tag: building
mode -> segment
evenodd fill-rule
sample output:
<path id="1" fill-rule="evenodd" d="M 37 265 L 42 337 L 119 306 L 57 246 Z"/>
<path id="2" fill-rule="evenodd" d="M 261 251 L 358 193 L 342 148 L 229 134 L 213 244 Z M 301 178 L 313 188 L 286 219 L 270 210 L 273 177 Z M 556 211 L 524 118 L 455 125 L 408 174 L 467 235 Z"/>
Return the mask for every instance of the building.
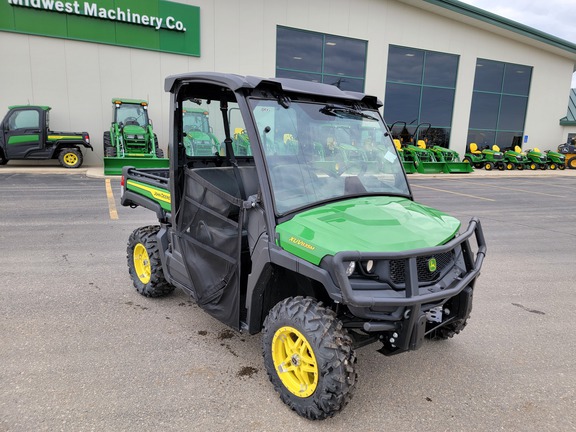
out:
<path id="1" fill-rule="evenodd" d="M 0 107 L 26 103 L 52 106 L 51 126 L 65 130 L 88 130 L 96 151 L 86 154 L 86 165 L 102 164 L 102 135 L 111 122 L 111 98 L 120 97 L 148 99 L 149 112 L 162 147 L 167 147 L 169 132 L 169 99 L 163 88 L 165 76 L 191 71 L 216 71 L 269 77 L 278 76 L 316 80 L 375 95 L 385 102 L 383 113 L 388 124 L 402 120 L 409 124 L 430 123 L 434 139 L 462 154 L 470 142 L 505 147 L 519 143 L 525 148 L 554 149 L 576 130 L 573 111 L 567 115 L 572 75 L 576 65 L 576 44 L 561 39 L 454 0 L 183 0 L 179 2 L 118 0 L 112 6 L 102 0 L 85 1 L 23 0 L 0 0 L 0 54 L 4 60 L 0 73 Z"/>

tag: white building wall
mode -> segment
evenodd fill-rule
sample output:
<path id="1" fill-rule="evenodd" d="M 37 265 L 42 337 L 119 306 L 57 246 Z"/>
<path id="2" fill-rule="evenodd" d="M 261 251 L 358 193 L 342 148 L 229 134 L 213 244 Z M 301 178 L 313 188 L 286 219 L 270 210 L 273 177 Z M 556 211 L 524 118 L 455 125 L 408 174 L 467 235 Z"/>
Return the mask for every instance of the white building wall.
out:
<path id="1" fill-rule="evenodd" d="M 493 60 L 534 66 L 526 123 L 527 147 L 554 148 L 566 138 L 558 120 L 565 116 L 574 63 L 567 53 L 564 57 L 470 25 L 394 0 L 182 0 L 180 2 L 200 7 L 201 25 L 201 57 L 192 57 L 76 41 L 0 32 L 0 58 L 7 59 L 0 70 L 0 112 L 14 104 L 40 104 L 52 106 L 51 123 L 53 129 L 80 131 L 85 130 L 90 133 L 95 151 L 86 153 L 85 165 L 101 165 L 102 156 L 102 133 L 109 128 L 111 117 L 111 98 L 118 97 L 149 99 L 149 112 L 162 147 L 166 149 L 169 132 L 169 95 L 164 92 L 164 78 L 169 75 L 193 71 L 215 71 L 271 77 L 275 75 L 276 53 L 276 29 L 278 25 L 368 40 L 366 92 L 384 99 L 388 48 L 392 44 L 460 55 L 452 129 L 451 148 L 463 153 L 465 149 L 476 62 L 477 57 Z"/>

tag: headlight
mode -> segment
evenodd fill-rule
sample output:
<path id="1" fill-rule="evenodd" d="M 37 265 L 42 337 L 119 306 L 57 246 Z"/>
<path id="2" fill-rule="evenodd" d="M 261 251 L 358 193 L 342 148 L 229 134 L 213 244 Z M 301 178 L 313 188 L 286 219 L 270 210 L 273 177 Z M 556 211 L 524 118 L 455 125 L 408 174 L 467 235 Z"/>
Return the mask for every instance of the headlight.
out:
<path id="1" fill-rule="evenodd" d="M 354 273 L 356 264 L 353 260 L 346 265 L 346 276 L 349 277 Z"/>
<path id="2" fill-rule="evenodd" d="M 368 260 L 365 264 L 365 268 L 367 273 L 372 273 L 372 272 L 374 268 L 374 261 L 372 260 Z"/>
<path id="3" fill-rule="evenodd" d="M 144 135 L 137 135 L 137 139 L 144 139 Z"/>
<path id="4" fill-rule="evenodd" d="M 126 138 L 129 139 L 135 139 L 135 135 L 126 135 Z"/>

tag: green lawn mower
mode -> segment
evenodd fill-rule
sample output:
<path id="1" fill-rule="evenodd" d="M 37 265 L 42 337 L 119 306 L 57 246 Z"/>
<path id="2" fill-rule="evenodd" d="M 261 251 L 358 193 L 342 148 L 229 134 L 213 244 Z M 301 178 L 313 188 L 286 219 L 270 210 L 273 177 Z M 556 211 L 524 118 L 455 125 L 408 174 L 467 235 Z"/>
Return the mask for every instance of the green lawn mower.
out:
<path id="1" fill-rule="evenodd" d="M 483 168 L 489 171 L 495 168 L 502 170 L 506 169 L 504 158 L 504 153 L 500 151 L 499 147 L 495 145 L 491 149 L 487 146 L 481 150 L 478 147 L 477 143 L 470 143 L 468 150 L 463 160 L 468 162 L 476 168 Z"/>
<path id="2" fill-rule="evenodd" d="M 545 152 L 547 159 L 547 165 L 550 170 L 557 170 L 555 169 L 564 170 L 566 167 L 566 156 L 558 152 L 550 150 L 546 150 Z"/>
<path id="3" fill-rule="evenodd" d="M 140 168 L 163 168 L 169 166 L 169 161 L 164 156 L 163 150 L 159 147 L 157 137 L 153 130 L 151 121 L 148 115 L 148 103 L 143 100 L 116 98 L 111 100 L 113 105 L 113 120 L 109 131 L 105 131 L 103 135 L 104 155 L 104 175 L 120 175 L 124 166 L 132 166 Z"/>
<path id="4" fill-rule="evenodd" d="M 529 162 L 525 154 L 519 146 L 515 146 L 514 150 L 511 148 L 505 149 L 504 154 L 504 162 L 507 170 L 513 170 L 515 169 L 519 170 L 523 170 L 528 163 Z"/>
<path id="5" fill-rule="evenodd" d="M 526 156 L 528 159 L 528 169 L 533 170 L 539 169 L 544 170 L 548 169 L 548 162 L 547 155 L 539 150 L 539 148 L 532 149 L 526 149 Z"/>

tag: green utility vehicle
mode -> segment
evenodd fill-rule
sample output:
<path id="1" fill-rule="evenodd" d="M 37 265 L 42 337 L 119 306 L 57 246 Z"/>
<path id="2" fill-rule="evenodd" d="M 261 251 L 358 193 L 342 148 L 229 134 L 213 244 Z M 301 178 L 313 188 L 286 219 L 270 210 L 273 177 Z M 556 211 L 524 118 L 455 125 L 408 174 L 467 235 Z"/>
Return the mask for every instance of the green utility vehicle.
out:
<path id="1" fill-rule="evenodd" d="M 323 419 L 334 415 L 349 402 L 357 382 L 355 349 L 376 342 L 382 354 L 392 355 L 420 348 L 425 339 L 447 339 L 463 330 L 470 316 L 475 287 L 487 249 L 479 220 L 474 217 L 462 232 L 460 220 L 414 201 L 390 134 L 378 110 L 382 105 L 378 98 L 324 84 L 277 78 L 269 79 L 206 72 L 169 76 L 164 87 L 171 95 L 170 169 L 123 169 L 121 205 L 145 207 L 155 212 L 159 224 L 138 228 L 128 237 L 127 264 L 132 281 L 138 293 L 152 298 L 167 295 L 177 287 L 190 294 L 201 308 L 232 328 L 252 334 L 262 332 L 264 366 L 276 391 L 288 406 L 307 419 Z M 186 154 L 183 105 L 193 99 L 209 113 L 214 133 L 225 146 L 220 155 L 190 156 Z M 328 149 L 320 154 L 318 146 L 328 144 L 331 131 L 351 154 L 341 160 Z M 252 155 L 236 155 L 233 144 L 235 130 L 245 130 Z M 444 359 L 428 357 L 428 370 Z M 359 145 L 370 137 L 370 149 Z M 233 110 L 239 110 L 241 116 L 229 116 Z"/>
<path id="2" fill-rule="evenodd" d="M 151 168 L 168 167 L 170 162 L 164 156 L 163 150 L 159 146 L 157 137 L 153 130 L 152 123 L 148 115 L 148 101 L 133 99 L 113 98 L 113 120 L 109 131 L 105 131 L 103 135 L 104 157 L 104 174 L 109 175 L 117 175 L 121 174 L 123 166 L 147 167 Z"/>
<path id="3" fill-rule="evenodd" d="M 80 147 L 93 149 L 90 143 L 90 138 L 88 132 L 63 132 L 51 131 L 49 127 L 49 116 L 51 108 L 47 106 L 18 105 L 10 107 L 0 126 L 0 165 L 4 165 L 10 160 L 40 160 L 55 159 L 59 161 L 60 165 L 66 168 L 79 168 L 83 162 L 83 155 Z"/>

